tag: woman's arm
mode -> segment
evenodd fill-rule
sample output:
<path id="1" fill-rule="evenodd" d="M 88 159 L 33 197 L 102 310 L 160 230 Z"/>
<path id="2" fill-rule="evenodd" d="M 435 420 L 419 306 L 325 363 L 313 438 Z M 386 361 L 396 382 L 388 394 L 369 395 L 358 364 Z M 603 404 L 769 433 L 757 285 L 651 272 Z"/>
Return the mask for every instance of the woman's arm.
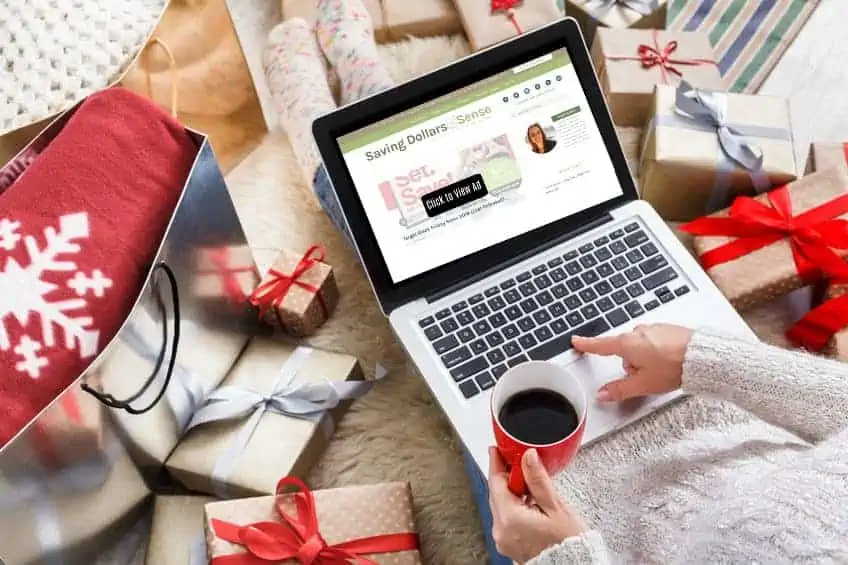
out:
<path id="1" fill-rule="evenodd" d="M 728 400 L 751 412 L 762 419 L 786 429 L 812 442 L 817 442 L 832 436 L 848 426 L 848 364 L 796 351 L 791 351 L 763 344 L 716 336 L 700 331 L 695 331 L 687 348 L 683 364 L 682 381 L 684 390 L 697 394 L 706 394 Z"/>
<path id="2" fill-rule="evenodd" d="M 528 565 L 608 565 L 610 562 L 604 542 L 600 534 L 593 530 L 578 536 L 570 537 L 559 544 L 547 549 L 526 564 Z"/>

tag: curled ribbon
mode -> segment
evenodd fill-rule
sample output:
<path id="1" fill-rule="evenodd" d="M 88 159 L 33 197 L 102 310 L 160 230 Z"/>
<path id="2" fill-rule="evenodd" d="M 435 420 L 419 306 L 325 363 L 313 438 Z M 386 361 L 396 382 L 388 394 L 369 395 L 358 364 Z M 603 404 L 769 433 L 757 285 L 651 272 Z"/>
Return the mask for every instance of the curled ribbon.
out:
<path id="1" fill-rule="evenodd" d="M 799 277 L 807 284 L 814 282 L 824 273 L 829 277 L 840 280 L 848 280 L 848 265 L 833 249 L 848 250 L 848 220 L 838 218 L 848 213 L 848 194 L 842 195 L 793 217 L 790 195 L 785 185 L 766 194 L 771 206 L 750 197 L 738 197 L 732 204 L 726 217 L 703 217 L 681 226 L 682 231 L 699 236 L 727 236 L 737 238 L 701 255 L 700 260 L 703 267 L 708 270 L 716 266 L 736 259 L 784 239 L 788 240 Z"/>
<path id="2" fill-rule="evenodd" d="M 276 488 L 277 499 L 274 506 L 277 513 L 282 522 L 257 522 L 243 526 L 216 519 L 211 520 L 212 529 L 217 537 L 245 548 L 248 552 L 211 558 L 210 565 L 266 565 L 294 558 L 301 565 L 379 565 L 374 561 L 362 555 L 415 550 L 419 548 L 418 536 L 413 533 L 386 534 L 352 540 L 332 545 L 328 544 L 320 533 L 313 494 L 306 484 L 294 477 L 287 477 L 280 480 Z M 290 515 L 283 507 L 281 497 L 288 486 L 299 490 L 292 495 L 297 515 Z"/>
<path id="3" fill-rule="evenodd" d="M 260 314 L 264 316 L 269 309 L 274 309 L 278 320 L 282 324 L 276 309 L 280 306 L 292 287 L 296 286 L 315 294 L 322 311 L 323 318 L 328 316 L 328 310 L 319 289 L 315 286 L 300 280 L 303 275 L 316 264 L 324 261 L 325 255 L 323 247 L 319 245 L 313 245 L 301 257 L 291 274 L 286 274 L 272 267 L 269 272 L 269 280 L 261 284 L 254 290 L 249 299 L 252 304 L 260 309 Z"/>
<path id="4" fill-rule="evenodd" d="M 830 299 L 808 313 L 799 320 L 787 331 L 786 336 L 794 343 L 809 350 L 819 352 L 826 348 L 830 341 L 837 332 L 848 328 L 848 294 Z"/>
<path id="5" fill-rule="evenodd" d="M 524 33 L 518 22 L 514 8 L 519 4 L 521 0 L 491 0 L 491 12 L 493 13 L 503 12 L 512 25 L 518 35 Z"/>
<path id="6" fill-rule="evenodd" d="M 672 65 L 697 65 L 708 64 L 717 65 L 715 61 L 707 59 L 693 58 L 672 58 L 671 55 L 678 49 L 678 42 L 674 40 L 667 42 L 664 47 L 660 48 L 658 38 L 659 34 L 658 30 L 652 29 L 653 46 L 644 44 L 638 45 L 636 56 L 610 56 L 606 58 L 613 61 L 628 60 L 635 60 L 640 61 L 643 68 L 648 69 L 659 66 L 661 72 L 663 84 L 668 84 L 668 72 L 682 78 L 682 72 Z"/>

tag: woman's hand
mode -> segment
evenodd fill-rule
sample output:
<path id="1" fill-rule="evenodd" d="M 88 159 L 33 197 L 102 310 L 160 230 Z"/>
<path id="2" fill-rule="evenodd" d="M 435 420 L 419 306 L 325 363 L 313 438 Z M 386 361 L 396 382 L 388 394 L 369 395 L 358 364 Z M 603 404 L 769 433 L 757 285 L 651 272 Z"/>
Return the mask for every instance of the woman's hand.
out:
<path id="1" fill-rule="evenodd" d="M 565 539 L 587 531 L 587 527 L 575 511 L 560 499 L 550 477 L 533 449 L 526 451 L 521 462 L 526 484 L 530 493 L 526 500 L 517 497 L 508 489 L 508 470 L 496 448 L 490 446 L 489 453 L 490 459 L 489 480 L 490 503 L 493 519 L 492 535 L 499 552 L 519 563 L 524 563 L 535 557 L 547 548 L 558 544 Z"/>
<path id="2" fill-rule="evenodd" d="M 602 402 L 613 402 L 646 395 L 668 393 L 681 387 L 682 367 L 686 351 L 692 335 L 692 330 L 678 326 L 663 324 L 636 326 L 632 332 L 609 337 L 591 338 L 573 337 L 574 348 L 581 352 L 606 356 L 615 355 L 622 358 L 625 377 L 608 383 L 598 390 L 598 400 Z"/>

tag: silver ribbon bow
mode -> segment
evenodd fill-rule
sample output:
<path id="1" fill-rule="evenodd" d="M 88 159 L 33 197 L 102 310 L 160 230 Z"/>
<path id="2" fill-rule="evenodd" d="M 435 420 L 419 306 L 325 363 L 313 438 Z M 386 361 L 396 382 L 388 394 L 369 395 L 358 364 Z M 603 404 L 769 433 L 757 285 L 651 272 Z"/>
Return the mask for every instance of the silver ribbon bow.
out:
<path id="1" fill-rule="evenodd" d="M 652 14 L 655 10 L 659 9 L 659 4 L 658 0 L 589 0 L 585 3 L 585 7 L 590 10 L 596 18 L 602 18 L 611 10 L 616 7 L 627 8 L 646 16 Z"/>
<path id="2" fill-rule="evenodd" d="M 203 385 L 189 370 L 178 362 L 174 366 L 171 377 L 171 381 L 165 392 L 165 399 L 172 411 L 176 420 L 179 437 L 183 436 L 187 430 L 191 418 L 204 402 L 206 395 Z M 128 324 L 121 333 L 121 339 L 139 355 L 144 359 L 154 364 L 159 356 L 158 349 L 151 344 L 143 335 L 137 324 Z M 164 355 L 165 362 L 169 358 L 171 343 L 163 345 L 166 349 Z M 185 331 L 188 323 L 184 320 L 180 329 Z M 162 364 L 162 371 L 167 370 L 167 362 Z M 162 376 L 158 375 L 157 381 L 161 383 Z"/>
<path id="3" fill-rule="evenodd" d="M 270 412 L 321 424 L 325 434 L 332 434 L 333 422 L 326 412 L 338 406 L 341 401 L 360 397 L 373 387 L 374 381 L 335 382 L 294 384 L 295 377 L 313 351 L 310 347 L 298 346 L 284 364 L 270 393 L 263 393 L 247 388 L 228 386 L 221 387 L 209 394 L 204 405 L 195 413 L 188 426 L 187 431 L 195 427 L 214 422 L 248 419 L 237 435 L 220 456 L 212 472 L 213 492 L 221 498 L 227 498 L 226 481 L 236 467 L 240 455 L 246 448 L 264 414 Z"/>
<path id="4" fill-rule="evenodd" d="M 719 101 L 715 93 L 702 91 L 694 88 L 686 81 L 681 81 L 676 91 L 675 112 L 706 127 L 716 131 L 719 143 L 725 155 L 732 161 L 750 172 L 761 170 L 763 162 L 763 153 L 761 148 L 749 141 L 741 131 L 728 124 L 726 117 L 726 106 Z"/>
<path id="5" fill-rule="evenodd" d="M 655 114 L 648 126 L 649 132 L 660 126 L 664 126 L 715 133 L 718 141 L 717 172 L 705 213 L 710 213 L 730 205 L 728 194 L 734 170 L 740 167 L 749 173 L 754 188 L 759 194 L 771 189 L 771 183 L 763 168 L 763 150 L 748 138 L 774 139 L 791 142 L 791 135 L 788 130 L 781 128 L 734 124 L 728 123 L 726 109 L 727 93 L 698 90 L 686 81 L 682 81 L 676 88 L 674 114 Z M 653 137 L 645 134 L 641 153 L 643 160 L 647 153 L 645 144 Z"/>

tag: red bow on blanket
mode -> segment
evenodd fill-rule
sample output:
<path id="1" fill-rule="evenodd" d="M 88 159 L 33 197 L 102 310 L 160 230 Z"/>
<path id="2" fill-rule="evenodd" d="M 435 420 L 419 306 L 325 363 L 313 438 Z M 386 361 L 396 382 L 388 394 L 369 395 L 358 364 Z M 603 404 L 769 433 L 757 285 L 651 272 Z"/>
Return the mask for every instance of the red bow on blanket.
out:
<path id="1" fill-rule="evenodd" d="M 387 553 L 419 549 L 418 535 L 411 533 L 388 534 L 357 539 L 332 545 L 327 544 L 319 530 L 314 498 L 308 486 L 299 479 L 291 477 L 281 479 L 276 488 L 277 495 L 281 495 L 286 487 L 294 487 L 300 490 L 293 495 L 296 509 L 296 517 L 286 513 L 278 497 L 274 507 L 282 522 L 258 522 L 242 526 L 216 519 L 210 520 L 214 534 L 221 539 L 240 545 L 247 549 L 247 553 L 216 557 L 211 560 L 210 565 L 267 565 L 289 559 L 294 559 L 302 565 L 377 565 L 376 561 L 366 558 L 361 554 Z"/>
<path id="2" fill-rule="evenodd" d="M 307 271 L 317 263 L 324 261 L 325 255 L 324 247 L 317 245 L 313 245 L 303 255 L 291 274 L 286 274 L 272 268 L 269 272 L 270 279 L 261 284 L 254 290 L 249 299 L 251 303 L 259 308 L 262 315 L 271 308 L 278 307 L 285 298 L 292 287 L 296 286 L 304 289 L 316 295 L 324 317 L 328 316 L 328 310 L 318 288 L 313 285 L 299 280 Z"/>
<path id="3" fill-rule="evenodd" d="M 727 236 L 737 238 L 701 255 L 700 260 L 703 267 L 708 270 L 718 265 L 731 261 L 786 238 L 791 246 L 797 273 L 807 285 L 818 279 L 823 273 L 833 279 L 848 280 L 848 266 L 833 249 L 848 249 L 848 221 L 838 218 L 848 213 L 848 193 L 793 217 L 790 195 L 785 185 L 766 194 L 771 206 L 750 197 L 739 197 L 732 204 L 726 217 L 703 217 L 681 226 L 682 231 L 701 236 Z"/>
<path id="4" fill-rule="evenodd" d="M 714 60 L 696 58 L 692 59 L 671 58 L 671 55 L 678 49 L 678 42 L 674 40 L 668 42 L 661 49 L 658 42 L 658 30 L 652 30 L 653 46 L 644 44 L 638 46 L 636 56 L 609 56 L 609 60 L 636 60 L 641 62 L 643 68 L 648 69 L 658 65 L 661 71 L 663 84 L 668 84 L 668 72 L 680 77 L 684 75 L 672 65 L 697 65 L 708 64 L 717 65 Z"/>

